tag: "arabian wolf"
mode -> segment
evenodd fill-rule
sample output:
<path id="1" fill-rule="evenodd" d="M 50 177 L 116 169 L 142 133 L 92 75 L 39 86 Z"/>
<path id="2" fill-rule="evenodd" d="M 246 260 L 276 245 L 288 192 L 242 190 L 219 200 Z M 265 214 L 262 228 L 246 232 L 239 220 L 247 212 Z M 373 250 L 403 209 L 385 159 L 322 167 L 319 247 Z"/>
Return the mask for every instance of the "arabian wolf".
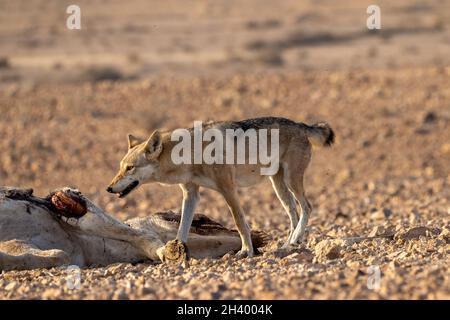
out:
<path id="1" fill-rule="evenodd" d="M 186 244 L 195 209 L 199 199 L 199 187 L 206 187 L 217 191 L 222 194 L 228 205 L 240 235 L 242 245 L 238 255 L 252 257 L 254 253 L 250 229 L 245 219 L 243 210 L 238 200 L 237 188 L 254 185 L 266 178 L 261 173 L 262 164 L 250 161 L 251 151 L 244 155 L 248 161 L 236 164 L 224 163 L 207 164 L 190 161 L 175 164 L 173 151 L 178 148 L 179 141 L 174 141 L 173 131 L 161 132 L 156 129 L 147 141 L 141 141 L 132 135 L 128 135 L 128 152 L 121 161 L 119 170 L 106 191 L 113 193 L 118 193 L 120 197 L 124 197 L 139 185 L 152 182 L 164 184 L 179 184 L 183 192 L 182 213 L 181 221 L 176 239 Z M 252 130 L 267 132 L 271 142 L 266 141 L 266 147 L 271 149 L 273 143 L 277 144 L 277 169 L 268 176 L 279 199 L 290 219 L 290 233 L 284 246 L 294 245 L 302 241 L 309 216 L 312 208 L 305 196 L 304 185 L 304 174 L 311 158 L 312 146 L 331 146 L 334 141 L 334 132 L 326 122 L 309 125 L 283 118 L 273 117 L 263 117 L 239 121 L 210 122 L 203 124 L 202 130 L 214 129 L 225 134 L 227 130 L 232 129 L 239 133 L 234 136 L 238 139 L 244 137 L 247 131 Z M 211 144 L 205 138 L 201 143 L 203 148 Z M 194 140 L 195 129 L 186 129 Z M 301 210 L 301 216 L 297 212 L 297 202 Z M 190 158 L 194 159 L 195 154 L 192 150 Z M 246 145 L 248 150 L 252 146 Z M 239 143 L 233 139 L 233 143 Z M 235 147 L 232 152 L 236 153 Z"/>

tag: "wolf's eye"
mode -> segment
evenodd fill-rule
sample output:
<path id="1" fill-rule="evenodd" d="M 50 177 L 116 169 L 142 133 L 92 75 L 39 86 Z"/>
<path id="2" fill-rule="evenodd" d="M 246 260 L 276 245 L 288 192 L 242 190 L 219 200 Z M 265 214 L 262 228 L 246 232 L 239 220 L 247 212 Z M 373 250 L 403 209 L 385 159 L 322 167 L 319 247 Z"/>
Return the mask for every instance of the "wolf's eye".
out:
<path id="1" fill-rule="evenodd" d="M 129 165 L 126 167 L 126 171 L 130 171 L 134 169 L 135 167 L 133 165 Z"/>

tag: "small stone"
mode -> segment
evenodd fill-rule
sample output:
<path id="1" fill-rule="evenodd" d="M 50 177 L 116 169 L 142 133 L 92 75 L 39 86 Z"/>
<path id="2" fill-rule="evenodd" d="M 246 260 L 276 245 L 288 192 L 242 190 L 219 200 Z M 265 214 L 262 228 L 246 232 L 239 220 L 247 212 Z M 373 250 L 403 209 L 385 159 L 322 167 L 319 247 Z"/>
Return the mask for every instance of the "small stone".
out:
<path id="1" fill-rule="evenodd" d="M 444 240 L 446 243 L 450 243 L 450 230 L 448 228 L 444 228 L 441 232 L 439 236 L 439 238 Z"/>
<path id="2" fill-rule="evenodd" d="M 123 269 L 124 265 L 123 263 L 115 263 L 117 264 L 113 264 L 108 267 L 105 272 L 105 275 L 113 275 L 118 273 Z"/>
<path id="3" fill-rule="evenodd" d="M 375 210 L 371 215 L 371 219 L 374 220 L 382 220 L 386 218 L 385 213 L 384 215 L 384 210 Z"/>
<path id="4" fill-rule="evenodd" d="M 277 249 L 272 253 L 275 258 L 284 258 L 291 254 L 292 254 L 292 252 L 290 248 L 286 248 L 282 247 Z"/>
<path id="5" fill-rule="evenodd" d="M 387 208 L 383 208 L 383 213 L 386 218 L 390 217 L 392 214 L 392 210 L 391 210 Z"/>
<path id="6" fill-rule="evenodd" d="M 316 257 L 320 260 L 329 260 L 336 259 L 340 257 L 341 247 L 335 243 L 331 240 L 321 240 L 315 247 L 315 251 Z"/>
<path id="7" fill-rule="evenodd" d="M 6 291 L 12 291 L 18 288 L 19 284 L 16 282 L 10 282 L 5 288 Z"/>
<path id="8" fill-rule="evenodd" d="M 114 294 L 113 299 L 118 300 L 128 300 L 129 298 L 127 294 L 123 289 L 121 289 L 117 290 Z"/>
<path id="9" fill-rule="evenodd" d="M 232 272 L 228 271 L 223 274 L 223 281 L 226 283 L 230 283 L 232 282 L 234 278 L 234 274 Z"/>
<path id="10" fill-rule="evenodd" d="M 349 268 L 354 269 L 358 269 L 360 266 L 360 262 L 353 260 L 349 260 L 349 262 L 348 260 L 346 264 Z"/>
<path id="11" fill-rule="evenodd" d="M 348 169 L 343 169 L 345 170 L 342 170 L 337 174 L 336 179 L 337 184 L 342 184 L 343 182 L 347 180 L 352 176 L 352 172 Z"/>
<path id="12" fill-rule="evenodd" d="M 368 237 L 374 237 L 382 235 L 385 231 L 384 227 L 382 226 L 375 226 L 372 230 L 368 235 Z"/>
<path id="13" fill-rule="evenodd" d="M 296 252 L 284 258 L 280 261 L 280 265 L 286 266 L 298 264 L 308 263 L 312 261 L 314 257 L 314 256 L 311 251 L 310 251 L 306 249 L 301 252 Z"/>
<path id="14" fill-rule="evenodd" d="M 156 292 L 153 288 L 147 287 L 140 287 L 139 289 L 139 293 L 142 295 L 148 295 L 155 294 Z"/>
<path id="15" fill-rule="evenodd" d="M 201 291 L 199 294 L 199 299 L 202 300 L 210 300 L 214 298 L 212 293 L 207 291 Z"/>
<path id="16" fill-rule="evenodd" d="M 367 259 L 367 264 L 370 265 L 380 265 L 381 263 L 380 259 L 376 257 L 375 257 L 372 256 Z"/>
<path id="17" fill-rule="evenodd" d="M 445 154 L 449 154 L 450 152 L 450 143 L 446 143 L 442 145 L 440 149 L 441 153 Z"/>
<path id="18" fill-rule="evenodd" d="M 60 295 L 60 291 L 58 289 L 50 288 L 45 290 L 42 295 L 42 299 L 46 300 L 51 299 L 58 299 Z"/>
<path id="19" fill-rule="evenodd" d="M 257 299 L 266 300 L 272 300 L 277 299 L 277 296 L 275 292 L 267 291 L 256 291 Z"/>
<path id="20" fill-rule="evenodd" d="M 423 123 L 425 124 L 434 123 L 438 118 L 435 112 L 430 111 L 426 113 L 423 118 Z"/>

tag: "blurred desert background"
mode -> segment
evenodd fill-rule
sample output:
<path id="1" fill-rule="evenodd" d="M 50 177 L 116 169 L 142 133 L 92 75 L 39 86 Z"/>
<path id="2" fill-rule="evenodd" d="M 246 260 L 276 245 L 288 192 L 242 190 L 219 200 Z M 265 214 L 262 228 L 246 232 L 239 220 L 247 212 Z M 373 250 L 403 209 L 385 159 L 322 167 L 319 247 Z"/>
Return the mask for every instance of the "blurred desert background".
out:
<path id="1" fill-rule="evenodd" d="M 181 207 L 181 192 L 177 186 L 144 185 L 123 200 L 105 192 L 126 150 L 128 132 L 145 139 L 154 129 L 192 126 L 194 120 L 235 120 L 259 116 L 281 116 L 308 123 L 325 120 L 334 128 L 337 138 L 334 148 L 315 150 L 305 181 L 307 195 L 314 208 L 304 245 L 285 255 L 273 254 L 287 237 L 288 219 L 268 182 L 239 192 L 251 228 L 267 231 L 274 238 L 258 258 L 237 260 L 230 254 L 221 260 L 195 260 L 189 269 L 145 263 L 135 265 L 123 264 L 82 270 L 81 289 L 69 290 L 64 269 L 1 272 L 0 277 L 0 299 L 93 299 L 236 299 L 450 299 L 449 257 L 450 188 L 450 1 L 333 1 L 329 0 L 287 1 L 248 0 L 156 1 L 133 0 L 119 1 L 0 0 L 0 185 L 32 187 L 39 196 L 61 186 L 75 186 L 120 220 Z M 198 211 L 234 228 L 225 201 L 217 193 L 203 189 Z M 67 7 L 73 3 L 81 7 L 81 30 L 66 29 Z M 381 6 L 381 30 L 366 29 L 367 9 L 372 3 Z M 382 272 L 379 287 L 368 286 L 374 265 Z M 365 236 L 369 239 L 353 244 L 343 237 Z"/>

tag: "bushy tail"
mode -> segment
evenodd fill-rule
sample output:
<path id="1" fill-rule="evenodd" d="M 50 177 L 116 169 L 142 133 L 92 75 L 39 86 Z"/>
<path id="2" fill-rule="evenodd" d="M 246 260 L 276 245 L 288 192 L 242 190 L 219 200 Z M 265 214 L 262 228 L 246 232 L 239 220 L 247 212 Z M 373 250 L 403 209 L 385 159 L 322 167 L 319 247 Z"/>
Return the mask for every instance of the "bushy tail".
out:
<path id="1" fill-rule="evenodd" d="M 324 122 L 320 122 L 315 124 L 311 126 L 306 125 L 306 133 L 309 140 L 312 144 L 318 146 L 323 147 L 321 146 L 329 147 L 334 143 L 335 137 L 334 131 L 332 129 L 328 124 Z"/>

